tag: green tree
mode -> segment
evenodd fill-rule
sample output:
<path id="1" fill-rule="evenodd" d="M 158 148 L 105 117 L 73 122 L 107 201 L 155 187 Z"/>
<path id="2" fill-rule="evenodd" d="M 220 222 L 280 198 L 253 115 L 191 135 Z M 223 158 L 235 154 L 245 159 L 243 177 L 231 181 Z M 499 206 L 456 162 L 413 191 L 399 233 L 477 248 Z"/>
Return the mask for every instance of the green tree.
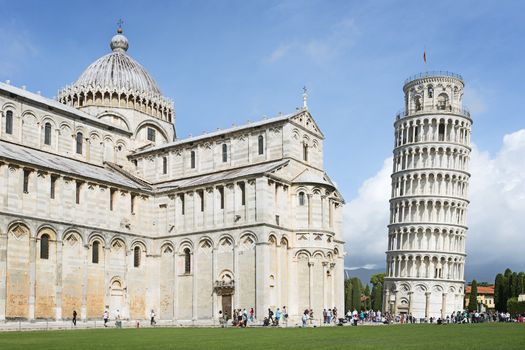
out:
<path id="1" fill-rule="evenodd" d="M 352 310 L 354 309 L 359 310 L 361 305 L 362 286 L 360 281 L 359 278 L 353 278 L 352 281 Z"/>
<path id="2" fill-rule="evenodd" d="M 381 284 L 377 284 L 372 287 L 372 291 L 371 295 L 372 299 L 372 306 L 373 310 L 377 311 L 382 309 L 383 291 L 383 287 Z"/>
<path id="3" fill-rule="evenodd" d="M 350 279 L 345 279 L 344 283 L 345 303 L 345 311 L 352 310 L 352 280 Z"/>
<path id="4" fill-rule="evenodd" d="M 510 289 L 509 298 L 516 297 L 518 297 L 519 293 L 518 286 L 518 274 L 515 272 L 513 272 L 510 279 Z"/>
<path id="5" fill-rule="evenodd" d="M 377 311 L 382 309 L 383 297 L 383 289 L 385 273 L 379 273 L 371 276 L 370 281 L 372 285 L 371 300 L 371 305 L 372 309 Z"/>
<path id="6" fill-rule="evenodd" d="M 525 293 L 525 274 L 524 272 L 520 272 L 518 275 L 518 297 L 520 293 L 521 294 Z"/>
<path id="7" fill-rule="evenodd" d="M 477 294 L 477 281 L 474 279 L 471 284 L 471 290 L 469 298 L 468 310 L 472 312 L 473 311 L 477 311 L 478 307 Z"/>
<path id="8" fill-rule="evenodd" d="M 363 293 L 366 298 L 362 306 L 362 308 L 366 310 L 370 310 L 371 306 L 371 297 L 370 288 L 368 284 L 367 284 L 364 289 Z"/>
<path id="9" fill-rule="evenodd" d="M 382 286 L 384 283 L 384 281 L 385 273 L 377 273 L 379 274 L 375 274 L 370 277 L 370 283 L 373 285 L 381 284 Z"/>
<path id="10" fill-rule="evenodd" d="M 495 301 L 495 305 L 496 311 L 500 311 L 501 312 L 506 310 L 505 285 L 504 287 L 505 278 L 502 273 L 496 275 L 495 281 L 495 285 L 494 289 L 495 293 L 494 297 Z"/>

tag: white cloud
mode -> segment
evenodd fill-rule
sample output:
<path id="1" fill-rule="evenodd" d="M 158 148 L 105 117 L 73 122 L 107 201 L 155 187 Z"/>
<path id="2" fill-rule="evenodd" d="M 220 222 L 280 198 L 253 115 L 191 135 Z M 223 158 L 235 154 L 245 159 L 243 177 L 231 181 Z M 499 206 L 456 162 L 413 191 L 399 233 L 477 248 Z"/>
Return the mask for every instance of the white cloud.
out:
<path id="1" fill-rule="evenodd" d="M 390 175 L 392 171 L 392 158 L 390 157 L 384 161 L 382 169 L 374 176 L 363 183 L 358 191 L 357 197 L 351 200 L 344 208 L 344 236 L 346 241 L 349 260 L 353 266 L 359 266 L 370 264 L 384 265 L 385 257 L 385 249 L 387 245 L 387 229 L 389 212 L 390 184 Z"/>
<path id="2" fill-rule="evenodd" d="M 280 46 L 273 51 L 267 59 L 267 62 L 272 63 L 276 62 L 286 55 L 289 50 L 290 50 L 292 46 L 290 45 L 284 45 Z"/>
<path id="3" fill-rule="evenodd" d="M 471 272 L 472 277 L 480 277 L 486 280 L 491 280 L 496 272 L 508 267 L 522 271 L 525 263 L 525 129 L 504 136 L 501 150 L 493 157 L 487 152 L 480 151 L 474 144 L 471 156 L 471 176 L 469 196 L 471 202 L 468 215 L 469 229 L 466 243 L 468 256 L 466 269 Z M 351 265 L 377 264 L 379 266 L 384 266 L 387 237 L 387 228 L 389 212 L 390 184 L 390 176 L 392 168 L 392 158 L 387 158 L 384 163 L 382 169 L 374 176 L 364 182 L 360 188 L 357 196 L 346 205 L 344 219 L 344 236 L 347 242 L 348 260 Z"/>
<path id="4" fill-rule="evenodd" d="M 362 269 L 368 270 L 372 270 L 377 268 L 379 267 L 375 264 L 366 264 L 362 266 L 349 267 L 345 267 L 345 270 L 352 271 Z"/>
<path id="5" fill-rule="evenodd" d="M 359 32 L 353 19 L 344 19 L 330 27 L 328 31 L 316 37 L 306 40 L 295 40 L 291 42 L 280 45 L 264 60 L 269 63 L 274 63 L 284 58 L 288 55 L 293 53 L 306 56 L 318 63 L 323 63 L 333 58 L 341 53 L 345 49 L 350 47 L 354 44 Z"/>

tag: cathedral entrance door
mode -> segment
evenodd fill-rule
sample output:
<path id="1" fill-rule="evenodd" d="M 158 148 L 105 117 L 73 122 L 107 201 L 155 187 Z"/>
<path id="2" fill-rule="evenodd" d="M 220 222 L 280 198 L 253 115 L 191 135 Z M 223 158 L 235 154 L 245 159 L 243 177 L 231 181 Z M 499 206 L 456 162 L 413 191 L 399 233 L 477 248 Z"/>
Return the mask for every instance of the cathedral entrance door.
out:
<path id="1" fill-rule="evenodd" d="M 222 295 L 222 309 L 225 320 L 231 319 L 232 317 L 232 296 L 231 294 L 229 295 Z"/>

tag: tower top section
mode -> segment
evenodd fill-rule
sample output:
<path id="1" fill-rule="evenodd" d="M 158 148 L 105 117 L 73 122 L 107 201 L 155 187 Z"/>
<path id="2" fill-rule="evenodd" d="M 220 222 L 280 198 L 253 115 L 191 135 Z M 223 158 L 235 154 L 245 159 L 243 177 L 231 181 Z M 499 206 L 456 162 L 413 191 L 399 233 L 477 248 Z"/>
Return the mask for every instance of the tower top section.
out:
<path id="1" fill-rule="evenodd" d="M 407 78 L 404 83 L 403 88 L 405 94 L 409 88 L 416 86 L 419 84 L 426 84 L 430 82 L 440 82 L 445 84 L 448 83 L 454 83 L 460 85 L 464 88 L 464 81 L 462 76 L 458 74 L 446 71 L 428 71 L 413 75 Z"/>
<path id="2" fill-rule="evenodd" d="M 430 71 L 428 72 L 420 73 L 412 76 L 405 80 L 403 87 L 403 91 L 405 96 L 405 109 L 397 117 L 410 116 L 416 114 L 437 114 L 447 113 L 460 114 L 470 119 L 470 113 L 462 107 L 462 103 L 464 88 L 465 84 L 461 75 L 445 71 Z"/>

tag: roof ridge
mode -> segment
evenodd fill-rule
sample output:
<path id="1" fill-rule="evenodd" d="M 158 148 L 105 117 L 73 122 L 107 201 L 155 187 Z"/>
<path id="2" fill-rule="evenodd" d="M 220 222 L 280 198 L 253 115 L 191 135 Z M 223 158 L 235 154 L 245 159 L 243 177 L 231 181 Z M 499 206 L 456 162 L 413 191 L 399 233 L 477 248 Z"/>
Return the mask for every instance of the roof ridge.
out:
<path id="1" fill-rule="evenodd" d="M 152 189 L 152 187 L 150 183 L 145 180 L 138 177 L 132 174 L 128 171 L 122 168 L 122 167 L 115 163 L 105 161 L 104 164 L 105 165 L 111 169 L 116 171 L 123 175 L 140 184 L 151 189 Z"/>

